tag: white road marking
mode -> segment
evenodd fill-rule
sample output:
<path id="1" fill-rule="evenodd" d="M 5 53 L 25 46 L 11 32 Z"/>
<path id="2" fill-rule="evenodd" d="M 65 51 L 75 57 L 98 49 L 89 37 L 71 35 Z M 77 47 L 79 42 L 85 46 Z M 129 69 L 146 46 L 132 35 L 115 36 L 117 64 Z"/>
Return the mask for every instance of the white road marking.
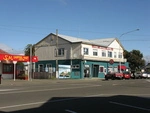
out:
<path id="1" fill-rule="evenodd" d="M 2 109 L 14 108 L 17 107 L 28 106 L 41 104 L 48 103 L 59 102 L 69 100 L 73 100 L 81 98 L 82 98 L 84 97 L 79 97 L 77 98 L 69 98 L 65 99 L 67 98 L 63 99 L 56 100 L 44 101 L 39 102 L 29 103 L 23 104 L 13 105 L 0 107 L 0 111 Z"/>
<path id="2" fill-rule="evenodd" d="M 0 89 L 0 93 L 2 91 L 8 91 L 19 90 L 17 89 Z"/>
<path id="3" fill-rule="evenodd" d="M 77 112 L 70 110 L 66 109 L 65 111 L 69 112 L 70 113 L 77 113 Z"/>
<path id="4" fill-rule="evenodd" d="M 146 80 L 149 82 L 150 82 L 150 80 Z"/>
<path id="5" fill-rule="evenodd" d="M 31 103 L 22 104 L 14 105 L 0 107 L 0 111 L 2 109 L 6 109 L 18 107 L 26 106 L 37 105 L 47 103 L 60 102 L 62 101 L 73 100 L 84 98 L 89 97 L 105 96 L 119 95 L 117 94 L 96 94 L 98 95 L 94 94 L 96 95 L 89 95 L 81 97 L 71 98 L 66 98 L 68 99 L 64 98 L 66 99 L 53 100 L 47 101 L 43 101 Z M 128 105 L 123 104 L 110 101 L 110 103 L 122 105 L 126 106 Z M 150 112 L 150 109 L 147 109 L 138 107 L 138 109 L 140 109 L 149 110 Z M 130 107 L 134 107 L 135 106 L 130 106 Z M 129 105 L 127 106 L 129 107 Z"/>
<path id="6" fill-rule="evenodd" d="M 150 111 L 150 109 L 140 107 L 129 105 L 121 103 L 110 101 L 109 102 L 109 103 L 116 104 L 122 106 L 124 106 L 134 108 L 146 111 Z"/>
<path id="7" fill-rule="evenodd" d="M 80 87 L 82 86 L 73 87 L 63 88 L 65 87 L 61 88 L 50 89 L 46 89 L 34 90 L 23 91 L 25 90 L 21 91 L 9 92 L 4 92 L 0 93 L 1 94 L 8 94 L 19 93 L 23 93 L 36 92 L 50 91 L 53 90 L 59 90 L 72 89 L 82 88 L 93 87 L 98 87 L 102 85 L 91 85 L 89 86 L 84 86 Z"/>

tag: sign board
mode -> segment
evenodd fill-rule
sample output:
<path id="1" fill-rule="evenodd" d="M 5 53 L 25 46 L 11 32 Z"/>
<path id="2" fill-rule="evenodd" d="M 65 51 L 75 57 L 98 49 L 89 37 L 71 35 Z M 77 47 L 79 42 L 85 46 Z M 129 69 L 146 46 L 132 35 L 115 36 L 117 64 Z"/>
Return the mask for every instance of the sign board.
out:
<path id="1" fill-rule="evenodd" d="M 11 61 L 17 61 L 26 62 L 30 61 L 30 57 L 29 56 L 17 55 L 4 54 L 0 54 L 0 60 Z M 37 56 L 33 56 L 32 58 L 32 62 L 37 62 L 38 61 L 38 57 Z"/>

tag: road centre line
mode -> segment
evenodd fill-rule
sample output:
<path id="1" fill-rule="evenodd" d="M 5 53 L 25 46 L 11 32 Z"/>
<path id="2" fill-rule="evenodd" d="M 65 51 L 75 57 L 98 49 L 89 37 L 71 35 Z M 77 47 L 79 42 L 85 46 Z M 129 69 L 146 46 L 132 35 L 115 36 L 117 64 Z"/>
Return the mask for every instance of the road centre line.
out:
<path id="1" fill-rule="evenodd" d="M 110 101 L 108 102 L 110 103 L 122 106 L 124 106 L 132 108 L 134 108 L 146 111 L 150 111 L 150 109 L 140 107 L 129 105 L 121 103 Z"/>
<path id="2" fill-rule="evenodd" d="M 23 93 L 36 92 L 50 91 L 52 90 L 57 91 L 55 90 L 60 90 L 73 89 L 81 88 L 94 87 L 98 87 L 102 85 L 90 85 L 88 86 L 84 86 L 80 87 L 82 86 L 74 87 L 62 88 L 48 89 L 35 90 L 21 91 L 17 91 L 7 92 L 3 92 L 1 93 L 0 91 L 0 94 L 12 94 L 15 93 L 13 94 L 19 93 Z"/>

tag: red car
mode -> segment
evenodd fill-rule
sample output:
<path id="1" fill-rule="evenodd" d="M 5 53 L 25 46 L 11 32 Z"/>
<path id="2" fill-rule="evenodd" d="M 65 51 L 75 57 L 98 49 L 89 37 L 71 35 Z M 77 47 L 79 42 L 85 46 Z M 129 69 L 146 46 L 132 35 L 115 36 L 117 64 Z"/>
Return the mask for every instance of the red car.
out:
<path id="1" fill-rule="evenodd" d="M 131 77 L 131 73 L 129 72 L 123 72 L 123 78 L 126 79 L 130 79 Z"/>
<path id="2" fill-rule="evenodd" d="M 122 79 L 123 78 L 123 74 L 118 72 L 108 72 L 105 76 L 105 80 L 112 79 L 112 80 L 117 79 Z"/>

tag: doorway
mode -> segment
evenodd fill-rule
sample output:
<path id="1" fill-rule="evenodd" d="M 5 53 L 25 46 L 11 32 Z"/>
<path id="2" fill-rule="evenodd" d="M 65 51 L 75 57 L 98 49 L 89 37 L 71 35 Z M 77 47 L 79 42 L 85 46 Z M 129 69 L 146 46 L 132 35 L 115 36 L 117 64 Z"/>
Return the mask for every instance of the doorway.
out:
<path id="1" fill-rule="evenodd" d="M 99 65 L 93 65 L 93 77 L 98 77 L 99 69 Z"/>
<path id="2" fill-rule="evenodd" d="M 90 76 L 90 68 L 89 67 L 85 67 L 84 70 L 84 77 L 89 78 Z"/>

